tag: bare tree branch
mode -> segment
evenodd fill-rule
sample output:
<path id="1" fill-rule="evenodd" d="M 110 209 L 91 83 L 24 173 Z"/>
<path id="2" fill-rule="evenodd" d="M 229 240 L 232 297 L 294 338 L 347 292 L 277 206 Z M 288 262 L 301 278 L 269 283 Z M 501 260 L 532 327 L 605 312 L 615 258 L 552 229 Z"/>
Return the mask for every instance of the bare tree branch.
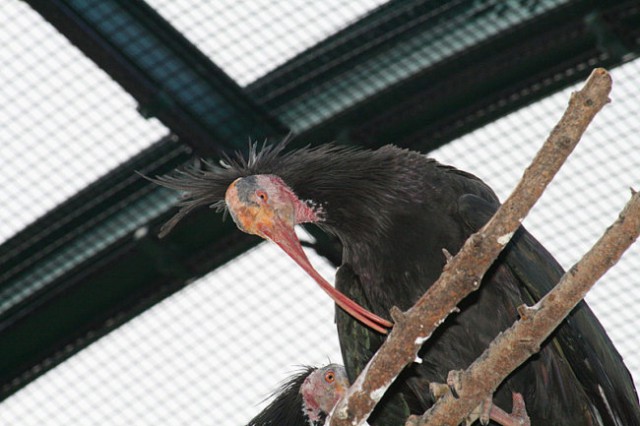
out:
<path id="1" fill-rule="evenodd" d="M 487 395 L 493 394 L 504 378 L 540 349 L 541 344 L 584 297 L 587 292 L 604 273 L 617 262 L 626 249 L 635 241 L 640 233 L 640 193 L 635 192 L 615 222 L 594 245 L 589 252 L 564 275 L 555 288 L 532 307 L 522 306 L 519 310 L 522 318 L 494 340 L 488 349 L 465 371 L 457 375 L 456 392 L 459 398 L 455 398 L 450 392 L 441 398 L 425 414 L 417 425 L 424 426 L 458 425 Z"/>
<path id="2" fill-rule="evenodd" d="M 391 309 L 395 326 L 378 353 L 373 357 L 341 401 L 337 404 L 330 422 L 331 426 L 348 426 L 362 425 L 391 384 L 404 367 L 415 360 L 419 349 L 432 333 L 468 294 L 478 289 L 482 277 L 559 169 L 573 149 L 597 112 L 609 101 L 608 97 L 611 87 L 611 79 L 606 70 L 600 68 L 593 71 L 582 90 L 573 93 L 567 109 L 513 192 L 485 227 L 468 239 L 459 253 L 447 263 L 440 277 L 411 309 L 404 313 L 397 309 Z"/>

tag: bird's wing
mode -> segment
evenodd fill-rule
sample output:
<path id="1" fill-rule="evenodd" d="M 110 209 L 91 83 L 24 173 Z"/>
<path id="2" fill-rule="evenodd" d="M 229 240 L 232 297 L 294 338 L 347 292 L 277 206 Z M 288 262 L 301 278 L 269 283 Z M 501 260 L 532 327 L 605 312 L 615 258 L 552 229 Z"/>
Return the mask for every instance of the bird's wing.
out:
<path id="1" fill-rule="evenodd" d="M 553 334 L 561 353 L 565 356 L 575 375 L 582 385 L 600 414 L 606 425 L 640 425 L 640 417 L 637 394 L 630 374 L 606 332 L 586 303 L 582 301 Z M 524 286 L 530 299 L 527 303 L 535 303 L 551 290 L 565 272 L 554 258 L 522 225 L 515 234 L 500 256 Z M 469 227 L 476 231 L 490 219 L 499 206 L 475 195 L 465 194 L 458 201 L 459 212 Z"/>
<path id="2" fill-rule="evenodd" d="M 363 325 L 340 308 L 336 306 L 336 320 L 343 360 L 351 384 L 355 380 L 384 341 L 386 337 Z M 390 388 L 369 418 L 369 424 L 374 425 L 387 426 L 404 425 L 408 416 L 411 414 L 410 407 L 416 403 L 412 393 L 407 387 L 403 379 L 399 378 Z M 343 264 L 336 273 L 336 288 L 368 310 L 371 307 L 363 291 L 359 278 L 348 264 Z"/>

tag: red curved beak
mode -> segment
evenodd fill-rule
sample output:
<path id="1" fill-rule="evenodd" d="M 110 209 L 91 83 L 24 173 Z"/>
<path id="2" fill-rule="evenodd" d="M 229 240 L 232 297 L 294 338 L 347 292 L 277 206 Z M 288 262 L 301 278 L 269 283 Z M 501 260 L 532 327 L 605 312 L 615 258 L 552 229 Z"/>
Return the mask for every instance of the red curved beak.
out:
<path id="1" fill-rule="evenodd" d="M 266 193 L 261 189 L 257 187 L 257 183 L 244 181 L 239 194 L 238 183 L 242 178 L 233 182 L 227 190 L 225 200 L 234 221 L 242 231 L 273 241 L 285 251 L 298 265 L 302 267 L 337 304 L 352 316 L 371 328 L 386 335 L 388 328 L 392 327 L 392 323 L 372 313 L 350 299 L 330 285 L 313 267 L 304 252 L 294 229 L 296 222 L 295 208 L 290 203 L 282 201 L 294 197 L 291 191 L 279 195 L 272 192 L 273 199 L 269 202 L 255 198 L 254 194 L 259 193 L 266 197 Z M 269 184 L 269 177 L 262 177 Z"/>
<path id="2" fill-rule="evenodd" d="M 339 306 L 352 316 L 369 327 L 383 334 L 387 334 L 387 329 L 393 327 L 392 323 L 367 310 L 352 300 L 336 289 L 323 278 L 311 264 L 302 247 L 293 227 L 286 224 L 278 220 L 273 220 L 270 227 L 258 225 L 258 228 L 264 236 L 275 243 L 312 277 L 316 282 L 336 303 Z"/>

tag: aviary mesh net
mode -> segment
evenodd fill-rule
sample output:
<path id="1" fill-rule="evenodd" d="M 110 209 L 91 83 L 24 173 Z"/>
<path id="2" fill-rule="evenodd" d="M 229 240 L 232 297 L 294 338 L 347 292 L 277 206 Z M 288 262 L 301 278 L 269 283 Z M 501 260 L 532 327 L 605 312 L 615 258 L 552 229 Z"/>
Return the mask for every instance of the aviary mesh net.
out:
<path id="1" fill-rule="evenodd" d="M 276 247 L 264 242 L 160 302 L 0 402 L 0 423 L 13 426 L 86 424 L 117 425 L 195 424 L 244 425 L 267 404 L 270 393 L 300 365 L 320 365 L 341 360 L 333 319 L 333 303 Z M 141 117 L 132 98 L 25 3 L 17 0 L 6 0 L 0 4 L 0 200 L 0 244 L 79 190 L 168 134 L 170 130 L 156 120 Z M 628 198 L 630 186 L 640 190 L 640 102 L 636 93 L 640 84 L 640 59 L 612 70 L 614 85 L 612 101 L 596 119 L 565 166 L 524 224 L 556 257 L 566 269 L 578 260 L 614 219 Z M 299 0 L 288 2 L 217 2 L 151 0 L 147 3 L 243 87 L 249 88 L 256 79 L 355 21 L 385 2 L 376 0 L 310 2 Z M 504 200 L 566 107 L 573 86 L 525 107 L 433 151 L 428 155 L 482 177 Z M 394 64 L 372 61 L 354 66 L 369 67 L 371 77 L 365 81 L 344 81 L 341 87 L 318 87 L 314 101 L 291 101 L 275 113 L 299 132 L 332 114 L 332 109 L 355 103 L 409 75 L 419 66 L 440 60 L 438 39 L 431 44 L 399 46 Z M 640 303 L 640 246 L 636 243 L 590 293 L 587 299 L 621 352 L 636 381 L 640 385 L 640 340 L 636 337 L 640 322 L 635 307 Z M 470 34 L 459 34 L 459 50 L 475 39 L 486 37 L 519 17 L 506 13 L 507 19 L 494 18 Z M 114 238 L 148 220 L 152 206 L 142 204 L 138 213 L 113 222 Z M 89 243 L 83 252 L 61 253 L 62 260 L 44 271 L 49 275 L 101 249 Z M 311 262 L 332 282 L 334 267 L 310 251 Z M 21 291 L 19 287 L 0 289 L 0 309 Z M 449 21 L 433 31 L 456 33 L 458 23 Z M 222 220 L 212 212 L 211 221 Z"/>

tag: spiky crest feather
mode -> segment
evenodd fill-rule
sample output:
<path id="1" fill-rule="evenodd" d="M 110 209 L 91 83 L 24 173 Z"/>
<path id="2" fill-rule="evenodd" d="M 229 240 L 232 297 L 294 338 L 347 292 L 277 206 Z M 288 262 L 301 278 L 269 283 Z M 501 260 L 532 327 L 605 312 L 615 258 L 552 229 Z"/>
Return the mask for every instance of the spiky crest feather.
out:
<path id="1" fill-rule="evenodd" d="M 191 164 L 175 171 L 172 175 L 160 176 L 147 179 L 161 186 L 183 192 L 182 198 L 177 205 L 181 208 L 176 214 L 163 225 L 159 233 L 159 237 L 164 237 L 188 214 L 199 207 L 208 206 L 219 212 L 225 211 L 226 207 L 224 199 L 225 193 L 230 184 L 238 178 L 259 174 L 276 174 L 279 170 L 294 165 L 301 154 L 321 157 L 328 154 L 355 152 L 356 148 L 327 144 L 317 147 L 307 147 L 292 151 L 283 152 L 291 140 L 289 136 L 279 143 L 268 145 L 264 142 L 260 148 L 258 142 L 250 142 L 248 156 L 244 155 L 240 152 L 236 152 L 232 155 L 224 155 L 220 165 L 204 160 L 200 162 L 204 167 L 197 164 Z"/>
<path id="2" fill-rule="evenodd" d="M 307 423 L 301 408 L 303 403 L 303 399 L 300 393 L 300 389 L 306 378 L 318 369 L 310 366 L 301 366 L 298 372 L 285 382 L 276 390 L 269 395 L 266 399 L 274 398 L 272 402 L 260 413 L 249 422 L 247 426 L 265 426 L 269 425 L 273 426 L 302 425 Z"/>
<path id="3" fill-rule="evenodd" d="M 198 164 L 191 164 L 175 171 L 172 175 L 160 176 L 147 179 L 161 186 L 183 192 L 181 201 L 177 204 L 181 209 L 161 227 L 159 237 L 164 237 L 188 214 L 199 207 L 208 206 L 219 212 L 226 210 L 224 199 L 225 191 L 232 182 L 238 178 L 255 174 L 258 169 L 271 168 L 276 159 L 290 142 L 291 138 L 285 138 L 281 143 L 270 145 L 263 144 L 258 151 L 258 141 L 249 143 L 249 152 L 247 157 L 237 150 L 232 156 L 224 154 L 219 166 L 203 159 L 200 163 L 205 167 L 203 168 Z"/>

